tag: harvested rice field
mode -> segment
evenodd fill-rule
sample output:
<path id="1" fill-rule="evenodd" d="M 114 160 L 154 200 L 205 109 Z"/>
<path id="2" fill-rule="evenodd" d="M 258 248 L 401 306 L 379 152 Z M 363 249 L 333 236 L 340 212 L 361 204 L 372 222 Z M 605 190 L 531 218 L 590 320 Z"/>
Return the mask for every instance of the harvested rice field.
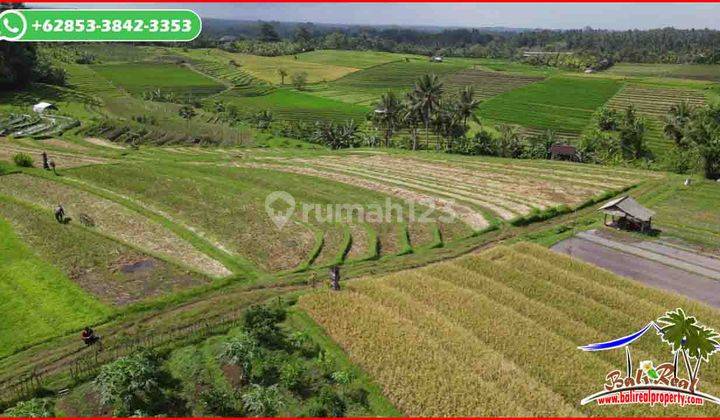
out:
<path id="1" fill-rule="evenodd" d="M 364 155 L 332 156 L 310 159 L 293 158 L 246 164 L 246 166 L 314 176 L 377 190 L 406 200 L 411 199 L 431 202 L 476 230 L 483 230 L 496 220 L 512 221 L 535 212 L 563 206 L 577 207 L 594 198 L 612 191 L 623 190 L 642 181 L 642 175 L 631 171 L 612 175 L 600 167 L 577 172 L 578 168 L 570 165 L 548 166 L 543 163 L 506 163 L 499 160 L 457 159 L 442 161 L 407 157 L 368 154 Z M 571 180 L 566 179 L 568 175 L 573 176 Z"/>
<path id="2" fill-rule="evenodd" d="M 611 339 L 637 330 L 672 307 L 681 306 L 710 325 L 720 325 L 720 312 L 702 304 L 640 284 L 536 245 L 520 243 L 512 246 L 498 246 L 478 254 L 419 269 L 353 282 L 340 292 L 316 292 L 302 296 L 299 303 L 349 355 L 350 359 L 370 373 L 393 403 L 407 416 L 500 416 L 552 416 L 715 415 L 720 409 L 712 404 L 696 407 L 628 405 L 616 406 L 580 405 L 579 400 L 601 389 L 608 371 L 625 368 L 625 353 L 621 350 L 590 353 L 578 350 L 578 346 Z M 653 333 L 633 343 L 633 357 L 637 360 L 669 358 L 667 346 Z M 700 389 L 712 395 L 720 390 L 720 371 L 707 369 Z"/>

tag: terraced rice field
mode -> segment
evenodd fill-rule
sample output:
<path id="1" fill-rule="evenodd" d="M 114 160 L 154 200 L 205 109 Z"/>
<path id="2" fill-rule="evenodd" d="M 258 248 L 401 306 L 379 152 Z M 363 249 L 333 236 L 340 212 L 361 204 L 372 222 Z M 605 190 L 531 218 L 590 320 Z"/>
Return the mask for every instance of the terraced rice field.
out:
<path id="1" fill-rule="evenodd" d="M 254 77 L 240 67 L 229 62 L 225 63 L 215 60 L 192 60 L 192 66 L 199 71 L 225 81 L 233 87 L 233 93 L 237 95 L 250 96 L 254 96 L 263 95 L 271 92 L 274 88 L 270 84 Z"/>
<path id="2" fill-rule="evenodd" d="M 32 250 L 35 255 L 58 269 L 84 291 L 106 305 L 122 306 L 142 300 L 177 292 L 189 288 L 209 284 L 209 278 L 159 259 L 123 243 L 111 239 L 82 226 L 79 222 L 60 224 L 53 217 L 52 209 L 45 209 L 3 194 L 0 198 L 0 217 L 8 222 L 18 237 Z M 31 310 L 21 306 L 17 311 Z M 23 279 L 11 279 L 17 282 Z"/>
<path id="3" fill-rule="evenodd" d="M 198 251 L 190 244 L 156 222 L 119 204 L 65 184 L 23 174 L 14 174 L 0 178 L 0 195 L 6 195 L 49 211 L 62 202 L 69 217 L 77 218 L 82 214 L 89 216 L 95 223 L 93 230 L 109 236 L 150 253 L 158 255 L 211 276 L 220 277 L 229 275 L 231 272 L 219 262 Z"/>
<path id="4" fill-rule="evenodd" d="M 391 62 L 403 60 L 406 58 L 421 58 L 411 54 L 403 54 L 373 51 L 357 51 L 335 50 L 316 50 L 306 53 L 298 54 L 296 58 L 300 61 L 321 64 L 339 66 L 359 69 L 363 69 Z"/>
<path id="5" fill-rule="evenodd" d="M 260 96 L 246 96 L 244 92 L 228 91 L 214 98 L 214 100 L 220 100 L 229 105 L 236 105 L 240 114 L 254 114 L 262 110 L 270 110 L 275 121 L 302 121 L 312 123 L 316 121 L 330 121 L 343 122 L 352 119 L 358 122 L 363 122 L 369 109 L 360 105 L 346 104 L 335 100 L 323 98 L 289 89 L 277 89 L 270 93 Z"/>
<path id="6" fill-rule="evenodd" d="M 159 63 L 127 63 L 125 64 L 117 64 L 95 65 L 91 66 L 96 72 L 114 84 L 121 87 L 134 95 L 140 95 L 145 92 L 158 89 L 163 92 L 167 93 L 171 92 L 181 96 L 191 95 L 197 98 L 214 94 L 224 90 L 225 86 L 210 78 L 180 65 Z"/>
<path id="7" fill-rule="evenodd" d="M 553 77 L 548 79 L 509 91 L 494 97 L 482 103 L 478 111 L 480 116 L 495 121 L 517 124 L 524 127 L 576 132 L 582 131 L 590 121 L 595 110 L 602 105 L 616 93 L 621 87 L 620 83 L 614 80 L 573 77 Z"/>
<path id="8" fill-rule="evenodd" d="M 335 80 L 358 70 L 358 68 L 304 61 L 290 56 L 267 57 L 233 53 L 220 50 L 195 49 L 183 54 L 195 58 L 201 59 L 210 55 L 227 62 L 231 60 L 244 71 L 256 78 L 279 86 L 283 80 L 277 71 L 282 68 L 286 70 L 289 76 L 285 78 L 285 84 L 290 84 L 290 76 L 295 73 L 302 72 L 307 73 L 309 83 L 314 83 Z"/>
<path id="9" fill-rule="evenodd" d="M 539 81 L 544 79 L 541 77 L 513 75 L 500 72 L 493 72 L 475 69 L 465 69 L 447 76 L 444 80 L 446 89 L 450 91 L 459 90 L 469 86 L 473 87 L 478 98 L 482 99 L 486 99 L 511 90 Z"/>
<path id="10" fill-rule="evenodd" d="M 625 355 L 621 350 L 590 353 L 577 350 L 578 346 L 624 336 L 679 305 L 710 327 L 720 324 L 720 312 L 699 303 L 654 289 L 535 245 L 520 243 L 510 247 L 502 246 L 446 263 L 350 283 L 340 292 L 318 292 L 302 296 L 299 303 L 347 353 L 351 360 L 369 372 L 383 388 L 384 394 L 407 416 L 577 416 L 718 415 L 720 408 L 711 404 L 700 407 L 654 406 L 636 405 L 616 406 L 579 405 L 581 399 L 602 389 L 607 371 L 625 368 Z M 655 335 L 648 335 L 632 344 L 633 360 L 668 360 L 672 358 L 669 348 Z M 702 391 L 716 395 L 720 389 L 720 370 L 707 369 L 699 386 Z"/>
<path id="11" fill-rule="evenodd" d="M 9 223 L 0 217 L 0 301 L 0 310 L 3 315 L 3 321 L 0 325 L 0 357 L 6 356 L 17 349 L 32 343 L 73 329 L 77 330 L 102 318 L 110 312 L 109 308 L 87 294 L 63 274 L 61 270 L 44 260 L 15 233 Z M 5 205 L 0 201 L 0 213 Z"/>
<path id="12" fill-rule="evenodd" d="M 112 160 L 91 155 L 85 155 L 76 153 L 56 152 L 48 152 L 49 158 L 53 159 L 56 163 L 58 170 L 88 165 L 106 164 L 112 162 Z M 0 137 L 0 160 L 4 160 L 11 161 L 13 156 L 18 153 L 26 153 L 31 155 L 34 161 L 36 166 L 42 165 L 41 155 L 42 149 L 23 146 L 9 142 L 5 137 Z"/>
<path id="13" fill-rule="evenodd" d="M 686 64 L 655 64 L 633 63 L 618 63 L 603 73 L 634 77 L 662 77 L 716 81 L 720 81 L 720 66 L 716 65 Z"/>
<path id="14" fill-rule="evenodd" d="M 511 221 L 536 211 L 563 206 L 577 206 L 608 191 L 620 190 L 641 181 L 642 174 L 630 172 L 614 174 L 599 168 L 567 166 L 549 166 L 543 163 L 506 163 L 502 161 L 466 160 L 437 161 L 394 156 L 372 155 L 360 156 L 326 156 L 310 159 L 274 159 L 266 163 L 238 164 L 243 166 L 269 169 L 330 179 L 356 186 L 371 189 L 406 200 L 424 201 L 433 203 L 447 213 L 456 215 L 459 220 L 476 230 L 484 229 L 497 220 Z"/>
<path id="15" fill-rule="evenodd" d="M 401 94 L 410 90 L 417 79 L 426 74 L 435 74 L 442 77 L 469 68 L 473 62 L 465 59 L 455 59 L 451 58 L 442 63 L 432 63 L 424 59 L 412 59 L 408 61 L 402 60 L 372 67 L 346 76 L 333 82 L 312 87 L 309 89 L 312 94 L 344 102 L 369 106 L 375 103 L 382 94 L 391 91 Z"/>
<path id="16" fill-rule="evenodd" d="M 629 105 L 633 105 L 639 113 L 650 116 L 661 118 L 665 116 L 672 106 L 684 101 L 686 101 L 694 106 L 703 106 L 705 103 L 705 95 L 703 91 L 691 89 L 674 89 L 650 87 L 633 84 L 626 84 L 607 104 L 612 108 L 623 110 Z"/>
<path id="17" fill-rule="evenodd" d="M 651 150 L 657 158 L 662 157 L 664 153 L 672 147 L 672 141 L 666 138 L 662 132 L 664 124 L 662 120 L 667 114 L 672 106 L 684 101 L 688 102 L 693 106 L 700 107 L 706 103 L 704 91 L 692 89 L 675 89 L 646 86 L 628 83 L 608 102 L 608 107 L 621 111 L 632 105 L 642 115 L 646 116 L 647 129 L 645 138 Z"/>

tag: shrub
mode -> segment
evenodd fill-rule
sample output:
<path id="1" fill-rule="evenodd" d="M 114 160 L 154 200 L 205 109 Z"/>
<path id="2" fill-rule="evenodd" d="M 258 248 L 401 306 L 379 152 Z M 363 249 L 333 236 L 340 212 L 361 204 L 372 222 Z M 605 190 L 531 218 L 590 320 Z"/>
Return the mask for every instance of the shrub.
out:
<path id="1" fill-rule="evenodd" d="M 336 371 L 331 374 L 331 378 L 335 383 L 340 384 L 348 384 L 353 380 L 353 376 L 351 372 L 345 371 Z"/>
<path id="2" fill-rule="evenodd" d="M 242 414 L 231 404 L 232 396 L 224 392 L 215 389 L 211 389 L 201 393 L 199 398 L 204 414 L 208 414 L 217 416 L 226 417 L 238 416 Z"/>
<path id="3" fill-rule="evenodd" d="M 309 400 L 305 414 L 310 417 L 341 417 L 345 416 L 346 410 L 346 404 L 338 394 L 331 387 L 325 387 L 320 390 L 319 395 Z"/>
<path id="4" fill-rule="evenodd" d="M 37 418 L 44 417 L 54 417 L 54 405 L 51 399 L 43 398 L 36 398 L 26 401 L 19 402 L 16 406 L 9 409 L 4 412 L 3 416 L 10 417 Z"/>
<path id="5" fill-rule="evenodd" d="M 297 359 L 291 359 L 282 365 L 280 369 L 280 383 L 287 389 L 296 393 L 300 394 L 307 390 L 310 384 L 308 380 L 307 369 L 303 362 Z"/>
<path id="6" fill-rule="evenodd" d="M 291 82 L 294 87 L 299 90 L 303 90 L 307 83 L 308 74 L 305 72 L 297 72 L 299 73 L 294 73 L 291 78 Z"/>
<path id="7" fill-rule="evenodd" d="M 369 404 L 369 393 L 366 389 L 359 387 L 354 387 L 347 389 L 344 393 L 345 398 L 351 402 L 367 408 Z"/>
<path id="8" fill-rule="evenodd" d="M 257 357 L 261 350 L 254 338 L 242 331 L 241 333 L 233 337 L 225 343 L 223 350 L 220 355 L 220 359 L 224 362 L 238 366 L 241 368 L 242 381 L 246 381 L 252 368 L 253 360 Z"/>
<path id="9" fill-rule="evenodd" d="M 20 167 L 33 167 L 34 162 L 32 157 L 29 154 L 20 152 L 22 153 L 18 153 L 13 156 L 13 160 L 15 164 L 16 165 Z"/>
<path id="10" fill-rule="evenodd" d="M 284 341 L 284 334 L 278 324 L 286 319 L 286 310 L 280 306 L 261 305 L 252 307 L 246 311 L 243 320 L 243 329 L 261 345 L 265 347 L 279 347 Z"/>
<path id="11" fill-rule="evenodd" d="M 243 406 L 248 413 L 257 416 L 270 417 L 275 416 L 284 405 L 279 391 L 277 385 L 266 387 L 258 385 L 252 385 L 242 396 Z"/>
<path id="12" fill-rule="evenodd" d="M 165 380 L 159 356 L 151 350 L 142 350 L 129 356 L 124 357 L 102 367 L 95 383 L 99 391 L 102 403 L 113 405 L 115 416 L 128 416 L 140 411 L 149 415 L 159 414 L 159 410 L 165 400 L 161 386 Z"/>
<path id="13" fill-rule="evenodd" d="M 251 362 L 251 368 L 249 376 L 250 383 L 268 386 L 275 384 L 280 380 L 280 368 L 281 362 L 275 354 L 266 350 L 262 350 Z"/>

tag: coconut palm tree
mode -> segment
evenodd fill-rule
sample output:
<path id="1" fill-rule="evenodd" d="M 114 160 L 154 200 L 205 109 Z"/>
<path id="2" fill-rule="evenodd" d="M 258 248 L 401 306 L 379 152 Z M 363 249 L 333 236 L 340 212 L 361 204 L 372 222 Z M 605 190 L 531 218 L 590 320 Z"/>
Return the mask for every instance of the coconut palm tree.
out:
<path id="1" fill-rule="evenodd" d="M 443 85 L 437 75 L 433 74 L 430 75 L 426 74 L 419 79 L 415 84 L 412 92 L 413 100 L 413 106 L 417 108 L 421 113 L 425 126 L 426 140 L 426 144 L 429 145 L 429 126 L 431 122 L 432 115 L 438 108 L 443 91 Z"/>
<path id="2" fill-rule="evenodd" d="M 481 101 L 475 98 L 475 92 L 473 86 L 466 86 L 459 94 L 456 104 L 456 110 L 462 120 L 463 123 L 466 127 L 469 119 L 478 123 L 480 121 L 475 113 L 481 102 Z"/>
<path id="3" fill-rule="evenodd" d="M 684 101 L 672 106 L 665 117 L 665 124 L 663 130 L 665 137 L 673 140 L 678 147 L 683 148 L 687 148 L 688 144 L 684 140 L 684 136 L 685 128 L 692 117 L 694 110 L 692 106 L 686 101 Z"/>
<path id="4" fill-rule="evenodd" d="M 288 74 L 287 70 L 283 68 L 279 68 L 277 71 L 279 75 L 281 78 L 281 84 L 284 85 L 284 81 Z"/>
<path id="5" fill-rule="evenodd" d="M 418 126 L 423 120 L 421 113 L 413 104 L 414 98 L 412 93 L 407 93 L 403 105 L 401 113 L 401 123 L 410 130 L 412 141 L 412 150 L 417 150 L 418 130 Z"/>
<path id="6" fill-rule="evenodd" d="M 677 372 L 678 353 L 682 355 L 685 363 L 687 373 L 692 383 L 697 376 L 702 360 L 707 361 L 709 355 L 715 352 L 720 344 L 718 340 L 720 336 L 714 331 L 698 324 L 695 317 L 687 316 L 683 310 L 679 308 L 674 311 L 670 311 L 658 320 L 662 324 L 660 332 L 664 340 L 670 344 L 675 354 L 675 372 Z M 696 358 L 696 364 L 693 369 L 690 358 Z"/>
<path id="7" fill-rule="evenodd" d="M 380 100 L 376 107 L 373 116 L 373 120 L 384 129 L 384 142 L 386 147 L 389 146 L 390 139 L 400 124 L 402 106 L 401 102 L 394 93 L 390 91 L 382 95 Z"/>

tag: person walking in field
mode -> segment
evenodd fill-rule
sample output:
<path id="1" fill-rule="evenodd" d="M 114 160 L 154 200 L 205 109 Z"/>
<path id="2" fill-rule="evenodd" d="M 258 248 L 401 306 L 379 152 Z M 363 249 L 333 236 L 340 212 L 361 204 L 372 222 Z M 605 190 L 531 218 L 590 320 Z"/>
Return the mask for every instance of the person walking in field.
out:
<path id="1" fill-rule="evenodd" d="M 56 169 L 56 165 L 54 160 L 52 159 L 49 160 L 49 165 L 55 175 L 57 175 Z"/>
<path id="2" fill-rule="evenodd" d="M 330 267 L 330 283 L 331 289 L 335 291 L 339 291 L 340 289 L 340 269 L 338 265 L 337 265 Z"/>
<path id="3" fill-rule="evenodd" d="M 50 168 L 48 160 L 48 157 L 47 153 L 43 151 L 42 154 L 43 169 L 45 170 L 49 170 Z"/>
<path id="4" fill-rule="evenodd" d="M 65 222 L 65 211 L 62 205 L 58 203 L 58 205 L 55 209 L 54 213 L 55 217 L 58 222 L 59 223 L 64 224 Z"/>

